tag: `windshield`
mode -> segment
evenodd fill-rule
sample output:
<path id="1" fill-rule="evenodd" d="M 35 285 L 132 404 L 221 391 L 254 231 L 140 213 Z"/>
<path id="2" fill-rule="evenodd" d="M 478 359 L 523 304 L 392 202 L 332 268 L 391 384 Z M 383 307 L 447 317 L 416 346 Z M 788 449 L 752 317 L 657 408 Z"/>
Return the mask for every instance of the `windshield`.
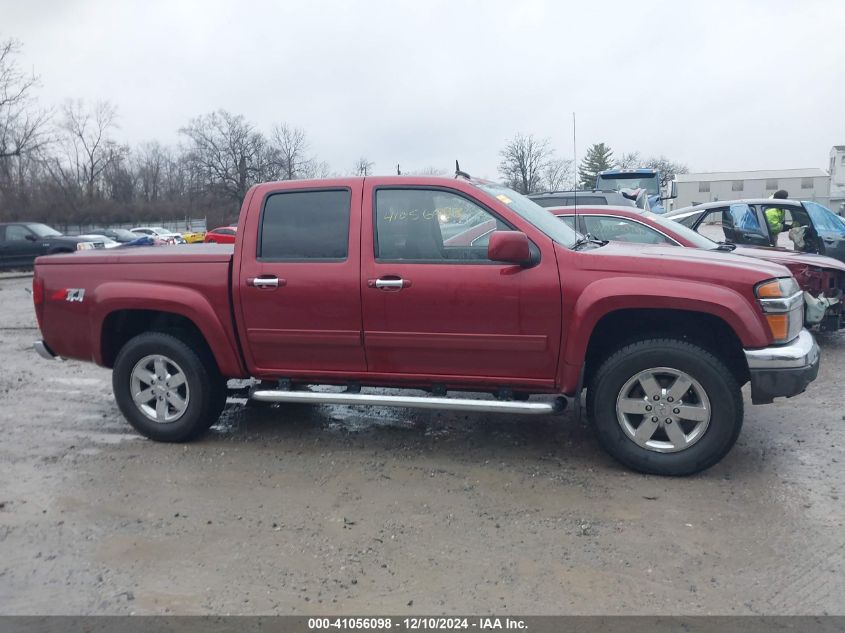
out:
<path id="1" fill-rule="evenodd" d="M 831 210 L 824 206 L 815 202 L 809 201 L 803 201 L 802 203 L 807 210 L 816 228 L 839 233 L 845 233 L 845 224 L 840 217 L 834 214 Z"/>
<path id="2" fill-rule="evenodd" d="M 124 229 L 112 229 L 111 232 L 116 238 L 120 239 L 124 239 L 133 240 L 137 238 L 137 235 L 128 230 Z"/>
<path id="3" fill-rule="evenodd" d="M 44 224 L 38 223 L 28 224 L 27 227 L 40 238 L 50 237 L 61 236 L 61 233 L 50 227 Z"/>
<path id="4" fill-rule="evenodd" d="M 559 244 L 571 248 L 581 236 L 575 231 L 564 223 L 560 222 L 545 209 L 526 197 L 502 185 L 484 182 L 473 182 L 474 185 L 490 196 L 505 204 L 516 213 Z"/>
<path id="5" fill-rule="evenodd" d="M 608 190 L 619 191 L 626 188 L 633 189 L 645 188 L 650 195 L 659 195 L 659 183 L 657 177 L 653 175 L 644 175 L 638 176 L 631 174 L 622 174 L 618 176 L 610 175 L 598 175 L 596 188 L 600 190 Z"/>

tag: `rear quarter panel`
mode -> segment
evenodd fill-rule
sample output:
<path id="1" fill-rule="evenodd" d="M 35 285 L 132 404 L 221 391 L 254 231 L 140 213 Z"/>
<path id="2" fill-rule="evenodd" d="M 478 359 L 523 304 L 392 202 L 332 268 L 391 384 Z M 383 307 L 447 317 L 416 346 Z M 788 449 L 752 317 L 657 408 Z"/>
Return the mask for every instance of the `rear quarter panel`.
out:
<path id="1" fill-rule="evenodd" d="M 102 333 L 103 323 L 110 314 L 119 310 L 157 310 L 180 315 L 190 319 L 204 335 L 224 375 L 231 377 L 245 376 L 232 323 L 228 284 L 230 261 L 151 261 L 147 263 L 136 261 L 121 262 L 121 256 L 95 258 L 87 263 L 73 263 L 74 255 L 36 261 L 36 277 L 44 281 L 44 299 L 42 335 L 49 347 L 59 356 L 103 364 Z M 82 290 L 82 300 L 68 300 L 79 295 Z"/>

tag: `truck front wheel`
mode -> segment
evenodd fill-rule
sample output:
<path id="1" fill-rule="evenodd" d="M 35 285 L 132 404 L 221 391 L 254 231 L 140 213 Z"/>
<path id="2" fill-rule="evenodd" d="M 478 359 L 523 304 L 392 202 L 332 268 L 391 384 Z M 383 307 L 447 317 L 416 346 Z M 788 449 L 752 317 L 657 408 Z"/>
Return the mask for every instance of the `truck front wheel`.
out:
<path id="1" fill-rule="evenodd" d="M 627 345 L 606 359 L 597 370 L 588 392 L 588 410 L 600 443 L 616 459 L 635 470 L 653 474 L 677 476 L 695 474 L 719 462 L 734 444 L 740 432 L 743 418 L 743 402 L 740 388 L 728 367 L 709 351 L 691 343 L 675 339 L 646 339 Z"/>
<path id="2" fill-rule="evenodd" d="M 175 336 L 159 332 L 150 332 L 136 336 L 124 345 L 117 356 L 113 370 L 113 390 L 119 409 L 132 426 L 143 435 L 156 441 L 179 442 L 191 439 L 209 428 L 219 417 L 225 398 L 221 402 L 220 393 L 225 394 L 226 384 L 216 368 L 206 361 L 191 347 Z"/>

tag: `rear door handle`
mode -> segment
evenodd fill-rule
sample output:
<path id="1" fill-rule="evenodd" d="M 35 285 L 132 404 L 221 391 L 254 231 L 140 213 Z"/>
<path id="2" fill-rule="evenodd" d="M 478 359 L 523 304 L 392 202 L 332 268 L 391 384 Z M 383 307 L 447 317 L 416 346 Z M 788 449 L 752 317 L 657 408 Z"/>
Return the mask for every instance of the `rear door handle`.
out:
<path id="1" fill-rule="evenodd" d="M 274 276 L 260 276 L 262 277 L 250 278 L 247 279 L 247 285 L 264 289 L 264 288 L 269 289 L 277 288 L 286 284 L 286 280 L 278 278 Z"/>
<path id="2" fill-rule="evenodd" d="M 410 280 L 406 280 L 401 278 L 381 278 L 377 279 L 372 279 L 368 280 L 368 287 L 374 288 L 387 291 L 396 291 L 410 286 L 411 284 Z"/>

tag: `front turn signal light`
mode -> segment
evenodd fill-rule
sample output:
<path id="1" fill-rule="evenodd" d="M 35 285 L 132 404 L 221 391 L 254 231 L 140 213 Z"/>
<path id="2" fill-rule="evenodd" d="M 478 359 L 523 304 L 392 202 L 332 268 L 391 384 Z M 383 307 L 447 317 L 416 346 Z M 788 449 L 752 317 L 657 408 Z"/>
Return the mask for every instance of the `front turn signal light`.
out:
<path id="1" fill-rule="evenodd" d="M 773 338 L 776 343 L 785 343 L 796 337 L 803 326 L 803 311 L 804 305 L 803 294 L 798 284 L 793 277 L 784 277 L 762 282 L 756 286 L 755 292 L 767 322 Z"/>
<path id="2" fill-rule="evenodd" d="M 790 320 L 788 314 L 783 313 L 781 314 L 766 314 L 766 318 L 773 337 L 777 341 L 787 341 L 789 336 L 789 330 Z"/>

